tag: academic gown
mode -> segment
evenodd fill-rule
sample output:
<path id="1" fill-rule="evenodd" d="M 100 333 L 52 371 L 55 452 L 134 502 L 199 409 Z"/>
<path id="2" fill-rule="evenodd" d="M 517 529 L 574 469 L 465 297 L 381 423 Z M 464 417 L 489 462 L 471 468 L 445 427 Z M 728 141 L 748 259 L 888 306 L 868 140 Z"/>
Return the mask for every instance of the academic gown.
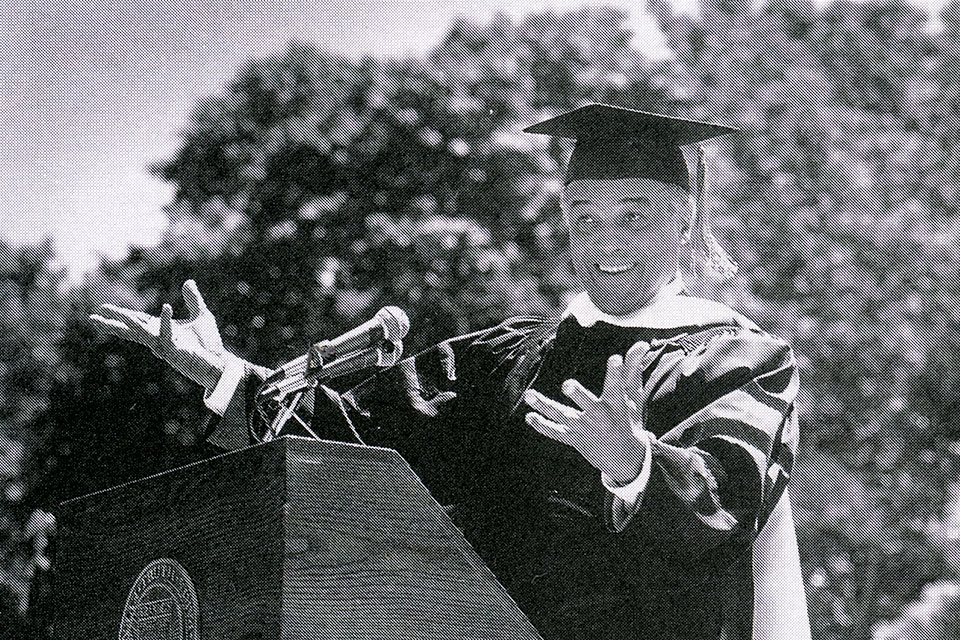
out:
<path id="1" fill-rule="evenodd" d="M 377 374 L 342 394 L 324 387 L 298 409 L 321 437 L 395 448 L 407 460 L 546 640 L 750 638 L 754 621 L 753 542 L 783 494 L 792 467 L 796 444 L 794 400 L 797 388 L 796 362 L 788 346 L 721 304 L 680 295 L 659 300 L 625 323 L 604 315 L 588 301 L 559 319 L 513 318 L 493 328 L 448 340 Z M 570 405 L 560 390 L 561 382 L 572 377 L 599 396 L 610 354 L 623 354 L 640 339 L 653 345 L 643 362 L 644 424 L 662 442 L 695 451 L 696 468 L 678 469 L 651 459 L 632 500 L 618 498 L 596 470 L 574 449 L 541 435 L 525 423 L 523 393 L 530 387 Z M 251 400 L 268 370 L 248 366 L 246 377 L 215 429 L 212 442 L 236 446 L 250 424 L 255 432 L 265 427 Z M 712 485 L 694 497 L 683 491 L 692 475 L 711 477 Z M 790 524 L 793 564 L 797 544 Z M 788 579 L 797 582 L 799 569 L 793 566 Z"/>

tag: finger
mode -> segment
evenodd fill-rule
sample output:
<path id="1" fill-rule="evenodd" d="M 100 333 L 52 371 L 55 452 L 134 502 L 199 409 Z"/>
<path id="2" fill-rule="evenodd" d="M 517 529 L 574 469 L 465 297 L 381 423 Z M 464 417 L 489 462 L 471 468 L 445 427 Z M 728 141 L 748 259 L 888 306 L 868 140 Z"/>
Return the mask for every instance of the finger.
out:
<path id="1" fill-rule="evenodd" d="M 535 412 L 528 412 L 525 417 L 526 423 L 543 435 L 556 441 L 565 444 L 569 444 L 569 430 L 561 424 L 554 422 Z"/>
<path id="2" fill-rule="evenodd" d="M 644 389 L 642 361 L 650 351 L 650 344 L 643 341 L 639 341 L 628 350 L 625 362 L 625 382 L 627 395 L 637 404 L 642 408 L 646 401 L 646 394 Z"/>
<path id="3" fill-rule="evenodd" d="M 568 379 L 563 383 L 562 388 L 563 393 L 572 400 L 583 410 L 596 404 L 599 400 L 591 391 L 587 389 L 578 381 L 574 379 Z"/>
<path id="4" fill-rule="evenodd" d="M 144 324 L 155 318 L 149 314 L 109 304 L 99 306 L 98 311 L 103 315 L 112 317 L 115 319 L 127 319 L 132 320 L 140 324 Z"/>
<path id="5" fill-rule="evenodd" d="M 607 370 L 603 389 L 601 395 L 609 400 L 618 401 L 624 396 L 626 390 L 625 379 L 623 372 L 623 358 L 618 355 L 613 355 L 608 358 L 607 365 Z"/>
<path id="6" fill-rule="evenodd" d="M 628 373 L 639 367 L 640 363 L 642 360 L 650 350 L 650 343 L 643 341 L 637 341 L 627 352 L 625 359 L 625 367 Z"/>
<path id="7" fill-rule="evenodd" d="M 122 338 L 130 339 L 130 330 L 127 325 L 119 321 L 111 319 L 95 314 L 90 314 L 89 318 L 94 325 L 112 335 Z"/>
<path id="8" fill-rule="evenodd" d="M 161 311 L 159 332 L 157 350 L 160 355 L 166 355 L 173 349 L 172 326 L 172 307 L 168 304 L 164 304 Z"/>
<path id="9" fill-rule="evenodd" d="M 116 336 L 152 348 L 154 339 L 145 326 L 145 322 L 128 314 L 139 313 L 115 307 L 108 309 L 102 307 L 101 310 L 110 317 L 97 314 L 91 314 L 90 318 L 111 333 Z"/>
<path id="10" fill-rule="evenodd" d="M 580 416 L 581 412 L 573 408 L 553 400 L 536 391 L 531 389 L 525 393 L 524 398 L 526 404 L 549 419 L 560 423 L 569 424 L 575 420 Z"/>
<path id="11" fill-rule="evenodd" d="M 190 321 L 195 320 L 202 312 L 206 310 L 206 306 L 202 296 L 199 291 L 195 281 L 191 279 L 187 279 L 182 286 L 182 293 L 185 304 L 188 308 Z"/>

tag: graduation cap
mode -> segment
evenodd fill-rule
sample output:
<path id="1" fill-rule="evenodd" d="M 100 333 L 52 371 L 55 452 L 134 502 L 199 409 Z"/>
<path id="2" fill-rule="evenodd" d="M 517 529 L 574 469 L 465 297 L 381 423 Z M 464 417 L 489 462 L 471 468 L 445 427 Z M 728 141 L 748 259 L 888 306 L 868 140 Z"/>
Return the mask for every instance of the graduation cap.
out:
<path id="1" fill-rule="evenodd" d="M 601 104 L 590 104 L 528 127 L 525 132 L 573 139 L 577 142 L 568 164 L 565 185 L 576 179 L 646 178 L 677 186 L 690 192 L 689 175 L 681 147 L 739 130 L 720 125 Z"/>

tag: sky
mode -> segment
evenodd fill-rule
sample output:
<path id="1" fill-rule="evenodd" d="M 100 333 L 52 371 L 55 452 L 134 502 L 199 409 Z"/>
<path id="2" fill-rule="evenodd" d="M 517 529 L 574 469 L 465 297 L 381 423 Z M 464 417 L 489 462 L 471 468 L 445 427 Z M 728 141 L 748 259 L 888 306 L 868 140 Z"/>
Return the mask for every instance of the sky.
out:
<path id="1" fill-rule="evenodd" d="M 281 51 L 292 38 L 352 56 L 424 54 L 438 42 L 456 15 L 487 21 L 497 10 L 519 15 L 546 8 L 571 9 L 584 4 L 581 0 L 472 0 L 460 3 L 429 0 L 121 0 L 0 0 L 0 236 L 18 243 L 54 237 L 60 260 L 75 278 L 96 265 L 101 254 L 121 258 L 131 244 L 150 245 L 158 240 L 167 222 L 161 208 L 172 200 L 172 187 L 148 174 L 149 164 L 173 156 L 179 136 L 198 100 L 219 92 L 247 60 Z M 662 38 L 640 8 L 641 0 L 609 0 L 603 3 L 628 9 L 635 45 L 663 56 Z M 696 11 L 696 0 L 674 0 L 680 11 Z"/>

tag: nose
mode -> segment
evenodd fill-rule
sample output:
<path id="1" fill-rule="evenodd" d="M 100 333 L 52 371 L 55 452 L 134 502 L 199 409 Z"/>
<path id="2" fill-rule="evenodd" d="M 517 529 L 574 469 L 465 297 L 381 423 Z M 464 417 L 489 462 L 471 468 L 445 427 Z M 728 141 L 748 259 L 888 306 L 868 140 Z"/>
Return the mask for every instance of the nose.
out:
<path id="1" fill-rule="evenodd" d="M 607 256 L 613 255 L 621 247 L 623 240 L 616 232 L 612 225 L 604 224 L 598 227 L 597 232 L 594 238 L 594 246 L 596 251 L 601 254 Z"/>

